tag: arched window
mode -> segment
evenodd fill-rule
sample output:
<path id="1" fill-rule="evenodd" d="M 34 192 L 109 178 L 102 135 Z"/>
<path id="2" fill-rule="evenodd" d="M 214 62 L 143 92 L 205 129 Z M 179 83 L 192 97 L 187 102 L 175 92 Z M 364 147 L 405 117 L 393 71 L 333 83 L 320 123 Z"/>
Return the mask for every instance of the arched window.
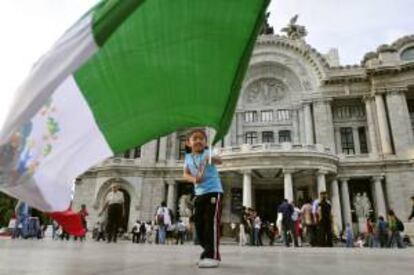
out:
<path id="1" fill-rule="evenodd" d="M 401 59 L 405 61 L 414 61 L 414 46 L 412 47 L 411 47 L 403 51 L 401 55 Z"/>

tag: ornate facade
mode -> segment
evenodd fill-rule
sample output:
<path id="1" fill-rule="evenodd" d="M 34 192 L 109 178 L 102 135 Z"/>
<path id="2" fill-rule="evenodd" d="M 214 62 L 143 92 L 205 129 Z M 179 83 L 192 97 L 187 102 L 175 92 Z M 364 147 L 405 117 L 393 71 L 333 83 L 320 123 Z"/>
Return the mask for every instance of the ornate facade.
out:
<path id="1" fill-rule="evenodd" d="M 377 50 L 366 55 L 360 65 L 340 67 L 336 49 L 324 56 L 309 46 L 301 36 L 261 35 L 257 41 L 242 88 L 237 108 L 229 134 L 215 147 L 225 162 L 219 167 L 225 191 L 223 218 L 224 226 L 239 220 L 237 212 L 241 205 L 255 207 L 264 219 L 274 221 L 276 217 L 276 206 L 284 197 L 294 202 L 309 197 L 314 198 L 321 191 L 328 190 L 333 207 L 335 224 L 338 230 L 342 229 L 345 223 L 353 223 L 358 229 L 358 219 L 362 214 L 375 216 L 384 215 L 388 209 L 393 209 L 402 220 L 406 221 L 411 207 L 410 198 L 414 193 L 414 36 L 407 36 L 390 45 L 382 45 Z M 183 131 L 178 131 L 110 159 L 91 169 L 78 179 L 73 207 L 78 208 L 81 203 L 86 203 L 90 211 L 92 225 L 113 180 L 119 181 L 127 197 L 128 214 L 125 220 L 125 227 L 137 219 L 150 220 L 161 201 L 166 200 L 170 208 L 177 212 L 180 197 L 192 191 L 192 186 L 182 181 Z M 412 224 L 407 223 L 406 230 L 413 230 Z M 362 196 L 366 202 L 361 206 Z"/>

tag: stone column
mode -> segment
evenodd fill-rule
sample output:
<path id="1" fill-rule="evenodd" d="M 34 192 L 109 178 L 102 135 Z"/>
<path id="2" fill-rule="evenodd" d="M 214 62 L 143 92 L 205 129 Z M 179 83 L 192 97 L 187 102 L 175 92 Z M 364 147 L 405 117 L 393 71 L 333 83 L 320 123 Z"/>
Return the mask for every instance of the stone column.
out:
<path id="1" fill-rule="evenodd" d="M 299 133 L 300 129 L 299 128 L 299 119 L 298 110 L 294 109 L 293 111 L 292 109 L 292 129 L 293 127 L 292 136 L 292 143 L 295 144 L 299 144 L 300 140 Z"/>
<path id="2" fill-rule="evenodd" d="M 237 145 L 241 145 L 245 143 L 244 137 L 243 135 L 243 131 L 244 113 L 242 112 L 236 112 L 237 121 L 236 122 L 236 131 L 237 139 L 236 137 L 237 143 Z"/>
<path id="3" fill-rule="evenodd" d="M 315 128 L 315 135 L 317 144 L 322 144 L 326 147 L 330 147 L 332 153 L 335 151 L 335 145 L 334 132 L 332 112 L 331 105 L 331 99 L 321 99 L 313 103 L 313 107 Z"/>
<path id="4" fill-rule="evenodd" d="M 336 147 L 336 154 L 342 154 L 342 149 L 341 138 L 340 129 L 339 127 L 335 127 L 334 130 L 335 139 Z"/>
<path id="5" fill-rule="evenodd" d="M 355 154 L 357 155 L 361 154 L 360 148 L 360 144 L 358 128 L 356 127 L 352 127 L 353 135 L 354 144 Z"/>
<path id="6" fill-rule="evenodd" d="M 374 121 L 372 115 L 373 115 L 372 110 L 372 104 L 373 98 L 371 97 L 365 97 L 364 99 L 366 112 L 366 116 L 368 129 L 369 142 L 370 146 L 369 152 L 374 155 L 378 154 L 377 145 L 377 140 L 374 127 Z"/>
<path id="7" fill-rule="evenodd" d="M 176 182 L 174 181 L 168 181 L 167 184 L 167 207 L 172 210 L 175 215 L 176 209 Z"/>
<path id="8" fill-rule="evenodd" d="M 379 131 L 381 139 L 381 143 L 382 153 L 385 154 L 392 154 L 392 149 L 390 136 L 387 119 L 386 111 L 384 102 L 383 97 L 381 94 L 376 94 L 375 97 L 376 108 L 377 112 L 377 116 Z"/>
<path id="9" fill-rule="evenodd" d="M 377 217 L 382 216 L 386 219 L 387 218 L 386 211 L 386 206 L 384 193 L 382 185 L 382 182 L 383 176 L 376 176 L 372 178 L 373 187 L 375 195 L 375 202 Z"/>
<path id="10" fill-rule="evenodd" d="M 331 183 L 331 192 L 332 208 L 334 223 L 338 229 L 338 233 L 343 229 L 342 220 L 342 215 L 340 201 L 340 196 L 339 191 L 338 182 L 335 178 Z"/>
<path id="11" fill-rule="evenodd" d="M 305 144 L 314 144 L 313 122 L 311 108 L 311 104 L 310 102 L 306 102 L 305 104 L 304 102 L 304 114 L 305 134 Z"/>
<path id="12" fill-rule="evenodd" d="M 306 130 L 305 129 L 305 123 L 304 112 L 302 107 L 300 107 L 298 111 L 299 122 L 299 126 L 300 132 L 299 130 L 300 139 L 300 143 L 302 144 L 306 144 L 305 135 Z"/>
<path id="13" fill-rule="evenodd" d="M 345 227 L 347 223 L 352 224 L 352 220 L 351 207 L 350 197 L 348 183 L 349 178 L 340 178 L 341 191 L 342 205 L 343 213 L 344 227 Z"/>
<path id="14" fill-rule="evenodd" d="M 391 92 L 386 94 L 386 99 L 388 110 L 389 118 L 392 134 L 395 149 L 395 153 L 398 155 L 405 154 L 409 152 L 410 147 L 413 147 L 413 134 L 409 112 L 404 90 L 395 90 Z"/>
<path id="15" fill-rule="evenodd" d="M 165 136 L 160 138 L 159 149 L 159 153 L 158 151 L 159 157 L 159 161 L 161 162 L 165 162 L 167 159 L 167 136 Z"/>
<path id="16" fill-rule="evenodd" d="M 318 195 L 319 197 L 320 192 L 323 192 L 327 191 L 326 186 L 326 176 L 327 172 L 322 170 L 319 170 L 317 173 L 317 184 Z"/>
<path id="17" fill-rule="evenodd" d="M 251 175 L 251 171 L 249 170 L 245 170 L 247 171 L 243 171 L 243 206 L 248 207 L 252 207 L 252 188 Z"/>
<path id="18" fill-rule="evenodd" d="M 292 202 L 294 200 L 293 185 L 292 175 L 293 171 L 291 170 L 285 169 L 283 170 L 284 174 L 284 198 L 288 200 L 288 202 Z"/>

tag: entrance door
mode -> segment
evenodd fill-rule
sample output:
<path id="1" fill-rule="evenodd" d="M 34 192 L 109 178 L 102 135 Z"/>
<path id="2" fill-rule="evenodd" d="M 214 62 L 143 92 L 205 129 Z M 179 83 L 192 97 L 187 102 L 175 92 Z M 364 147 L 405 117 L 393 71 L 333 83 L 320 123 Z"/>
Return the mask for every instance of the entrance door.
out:
<path id="1" fill-rule="evenodd" d="M 283 200 L 284 196 L 283 190 L 259 190 L 255 189 L 256 206 L 256 210 L 263 221 L 275 222 L 277 217 L 277 208 Z"/>

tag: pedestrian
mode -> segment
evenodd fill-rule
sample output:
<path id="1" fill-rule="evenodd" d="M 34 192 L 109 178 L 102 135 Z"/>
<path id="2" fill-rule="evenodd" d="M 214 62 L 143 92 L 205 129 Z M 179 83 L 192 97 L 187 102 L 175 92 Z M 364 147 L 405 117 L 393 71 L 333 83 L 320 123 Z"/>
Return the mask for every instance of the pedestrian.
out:
<path id="1" fill-rule="evenodd" d="M 298 247 L 298 242 L 297 237 L 295 233 L 295 229 L 293 219 L 292 221 L 292 216 L 294 212 L 294 208 L 293 208 L 292 204 L 289 203 L 287 199 L 284 199 L 282 203 L 279 207 L 277 212 L 282 214 L 282 222 L 283 239 L 286 247 L 290 247 L 290 242 L 288 234 L 290 233 L 292 239 L 293 239 L 295 248 L 296 247 Z"/>
<path id="2" fill-rule="evenodd" d="M 85 238 L 88 228 L 87 227 L 87 222 L 86 218 L 89 214 L 86 208 L 86 205 L 82 203 L 80 211 L 78 213 L 79 217 L 80 216 L 83 228 L 84 228 L 84 235 L 80 237 L 81 242 L 82 241 L 86 239 Z M 75 237 L 75 241 L 77 238 L 78 237 Z"/>
<path id="3" fill-rule="evenodd" d="M 352 227 L 350 223 L 346 223 L 345 236 L 346 234 L 346 247 L 348 248 L 352 248 L 353 246 L 354 240 L 353 231 Z"/>
<path id="4" fill-rule="evenodd" d="M 172 220 L 170 214 L 170 212 L 165 201 L 162 201 L 156 212 L 156 223 L 158 226 L 158 243 L 161 244 L 165 244 L 167 235 L 167 229 L 171 226 Z"/>
<path id="5" fill-rule="evenodd" d="M 404 248 L 402 240 L 401 234 L 404 230 L 404 226 L 400 219 L 396 216 L 393 210 L 389 210 L 388 213 L 389 228 L 390 232 L 390 237 L 388 246 L 391 248 L 396 244 L 398 248 Z"/>
<path id="6" fill-rule="evenodd" d="M 57 234 L 59 227 L 59 225 L 57 221 L 56 220 L 52 220 L 52 239 L 54 240 L 58 238 L 58 234 Z"/>
<path id="7" fill-rule="evenodd" d="M 100 217 L 106 209 L 107 211 L 107 241 L 109 244 L 112 240 L 116 244 L 117 240 L 118 231 L 121 226 L 122 219 L 124 214 L 124 196 L 118 184 L 114 183 L 111 188 L 112 189 L 108 194 L 106 198 L 104 206 L 99 214 Z"/>
<path id="8" fill-rule="evenodd" d="M 292 219 L 294 223 L 295 233 L 296 236 L 298 240 L 298 243 L 301 247 L 302 245 L 302 227 L 301 218 L 302 218 L 301 214 L 301 210 L 293 203 L 292 204 L 294 208 L 294 211 L 292 215 Z"/>
<path id="9" fill-rule="evenodd" d="M 371 248 L 375 247 L 374 246 L 375 240 L 375 225 L 372 220 L 371 218 L 367 218 L 367 225 L 366 223 L 367 231 L 367 236 L 366 238 L 367 242 L 367 246 Z"/>
<path id="10" fill-rule="evenodd" d="M 320 237 L 320 245 L 324 247 L 332 247 L 333 245 L 332 221 L 332 215 L 331 210 L 332 208 L 330 203 L 328 200 L 327 193 L 328 192 L 324 191 L 320 193 L 320 200 L 318 210 L 318 218 L 319 218 L 318 222 L 318 226 Z"/>
<path id="11" fill-rule="evenodd" d="M 312 227 L 313 225 L 312 208 L 311 199 L 307 198 L 301 209 L 301 213 L 302 219 L 301 218 L 303 231 L 304 241 L 310 242 L 311 238 Z"/>
<path id="12" fill-rule="evenodd" d="M 376 237 L 380 247 L 383 248 L 387 247 L 388 241 L 389 232 L 388 228 L 388 224 L 385 220 L 383 216 L 379 216 L 378 219 L 378 221 L 376 227 Z"/>
<path id="13" fill-rule="evenodd" d="M 97 232 L 96 241 L 98 242 L 102 239 L 103 241 L 107 241 L 106 240 L 105 236 L 104 223 L 100 221 L 98 221 L 95 226 Z"/>
<path id="14" fill-rule="evenodd" d="M 183 245 L 185 240 L 186 231 L 186 227 L 184 223 L 180 220 L 177 223 L 176 230 L 177 228 L 177 238 L 176 242 L 177 246 L 179 244 Z"/>
<path id="15" fill-rule="evenodd" d="M 16 204 L 15 208 L 15 212 L 16 220 L 14 234 L 11 238 L 17 238 L 21 237 L 26 238 L 28 237 L 28 230 L 29 224 L 30 210 L 28 204 L 20 200 Z"/>
<path id="16" fill-rule="evenodd" d="M 184 178 L 193 184 L 196 196 L 194 206 L 195 210 L 194 219 L 199 242 L 203 249 L 198 264 L 200 268 L 218 267 L 221 259 L 219 251 L 220 225 L 222 206 L 223 189 L 217 169 L 215 164 L 221 164 L 221 158 L 211 155 L 211 150 L 206 149 L 207 141 L 207 135 L 203 129 L 192 130 L 187 139 L 189 148 L 191 152 L 185 155 Z"/>
<path id="17" fill-rule="evenodd" d="M 147 230 L 146 223 L 143 221 L 140 222 L 139 231 L 139 242 L 141 243 L 145 243 L 146 239 L 146 228 Z"/>
<path id="18" fill-rule="evenodd" d="M 260 236 L 259 236 L 262 224 L 260 217 L 257 213 L 258 212 L 255 212 L 254 225 L 254 245 L 256 246 L 260 246 L 262 245 L 260 241 Z"/>
<path id="19" fill-rule="evenodd" d="M 132 243 L 139 243 L 140 239 L 140 229 L 141 225 L 139 220 L 136 220 L 136 221 L 132 227 L 131 231 L 132 235 Z"/>

